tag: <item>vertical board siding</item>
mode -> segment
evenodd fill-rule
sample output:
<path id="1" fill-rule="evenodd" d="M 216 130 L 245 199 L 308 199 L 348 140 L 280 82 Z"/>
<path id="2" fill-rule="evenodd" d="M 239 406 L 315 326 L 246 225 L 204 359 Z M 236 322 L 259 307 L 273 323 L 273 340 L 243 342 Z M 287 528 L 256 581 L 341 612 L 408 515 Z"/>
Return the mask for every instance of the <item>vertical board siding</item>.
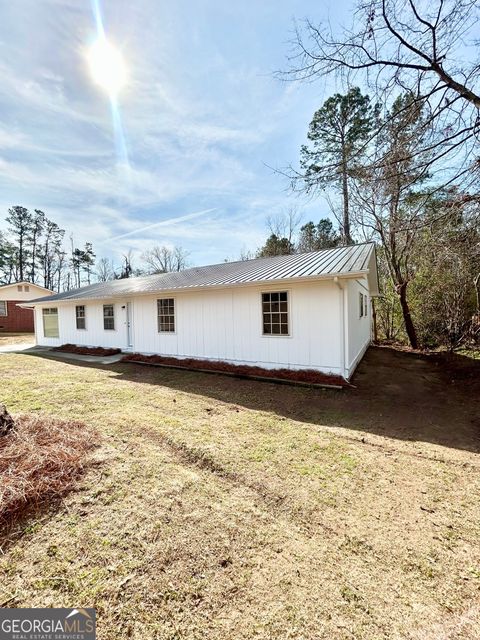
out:
<path id="1" fill-rule="evenodd" d="M 257 365 L 268 368 L 310 368 L 343 375 L 343 364 L 341 360 L 343 334 L 339 291 L 332 281 L 284 285 L 250 286 L 218 290 L 163 292 L 157 295 L 145 295 L 115 302 L 115 331 L 103 331 L 103 302 L 82 301 L 86 308 L 86 330 L 76 330 L 75 303 L 58 304 L 59 316 L 59 339 L 44 338 L 41 307 L 36 307 L 37 341 L 40 345 L 53 346 L 68 343 L 81 345 L 127 348 L 126 314 L 125 303 L 132 302 L 132 322 L 133 350 L 140 353 L 222 360 L 234 363 Z M 289 299 L 289 336 L 262 336 L 262 292 L 287 290 Z M 172 296 L 175 300 L 175 333 L 159 333 L 157 323 L 157 298 Z"/>
<path id="2" fill-rule="evenodd" d="M 115 319 L 115 330 L 107 331 L 103 329 L 103 303 L 82 302 L 86 310 L 86 330 L 76 330 L 76 316 L 75 303 L 61 304 L 51 303 L 45 306 L 58 308 L 59 338 L 45 338 L 43 334 L 43 320 L 41 307 L 35 307 L 36 317 L 37 344 L 45 346 L 57 346 L 68 343 L 79 345 L 112 347 L 125 349 L 127 340 L 126 329 L 126 309 L 122 309 L 123 304 L 107 302 L 114 305 Z"/>
<path id="3" fill-rule="evenodd" d="M 143 353 L 153 353 L 181 357 L 191 357 L 230 361 L 234 363 L 253 364 L 271 368 L 281 367 L 310 368 L 341 373 L 341 341 L 340 303 L 338 289 L 330 282 L 278 287 L 241 287 L 234 289 L 199 292 L 178 292 L 174 295 L 176 311 L 176 334 L 158 333 L 156 323 L 156 297 L 145 296 L 134 299 L 134 350 Z M 289 336 L 262 336 L 261 292 L 279 290 L 289 290 Z"/>
<path id="4" fill-rule="evenodd" d="M 371 300 L 369 293 L 367 281 L 348 280 L 348 287 L 348 375 L 351 375 L 356 365 L 371 341 Z M 359 293 L 367 294 L 367 316 L 360 317 L 359 310 Z"/>

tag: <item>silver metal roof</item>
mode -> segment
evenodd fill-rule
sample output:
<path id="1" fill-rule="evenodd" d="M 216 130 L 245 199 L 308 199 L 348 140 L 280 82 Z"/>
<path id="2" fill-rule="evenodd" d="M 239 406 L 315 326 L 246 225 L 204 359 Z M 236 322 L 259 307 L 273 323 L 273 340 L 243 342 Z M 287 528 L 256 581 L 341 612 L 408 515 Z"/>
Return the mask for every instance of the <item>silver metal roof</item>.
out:
<path id="1" fill-rule="evenodd" d="M 253 259 L 248 261 L 228 262 L 207 266 L 190 268 L 179 272 L 160 274 L 116 280 L 94 284 L 32 301 L 44 304 L 49 302 L 88 299 L 103 299 L 159 292 L 225 286 L 303 278 L 339 276 L 351 274 L 369 274 L 374 263 L 374 277 L 376 282 L 375 248 L 373 243 L 361 244 L 306 253 Z"/>

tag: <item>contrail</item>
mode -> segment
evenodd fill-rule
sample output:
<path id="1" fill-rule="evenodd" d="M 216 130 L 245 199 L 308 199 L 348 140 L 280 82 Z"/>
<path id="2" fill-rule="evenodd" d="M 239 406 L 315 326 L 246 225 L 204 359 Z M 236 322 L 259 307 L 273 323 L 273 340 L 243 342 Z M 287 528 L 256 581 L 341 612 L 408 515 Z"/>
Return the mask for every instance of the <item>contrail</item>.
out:
<path id="1" fill-rule="evenodd" d="M 158 227 L 176 223 L 196 218 L 206 214 L 217 210 L 217 207 L 208 209 L 165 220 L 145 226 L 123 234 L 115 236 L 97 244 L 103 244 L 111 242 L 133 235 Z"/>

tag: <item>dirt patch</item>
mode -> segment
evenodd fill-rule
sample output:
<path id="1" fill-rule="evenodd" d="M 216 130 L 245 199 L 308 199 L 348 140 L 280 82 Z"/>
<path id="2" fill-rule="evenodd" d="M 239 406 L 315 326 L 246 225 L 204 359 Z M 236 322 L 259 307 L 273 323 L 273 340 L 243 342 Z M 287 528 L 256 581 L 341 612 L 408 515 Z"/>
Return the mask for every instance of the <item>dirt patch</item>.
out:
<path id="1" fill-rule="evenodd" d="M 456 353 L 443 352 L 441 353 L 432 353 L 429 357 L 439 368 L 441 375 L 451 384 L 458 384 L 469 387 L 479 385 L 480 379 L 480 359 L 470 357 Z"/>
<path id="2" fill-rule="evenodd" d="M 0 438 L 0 537 L 10 531 L 13 525 L 27 513 L 41 506 L 47 507 L 70 491 L 84 472 L 86 455 L 90 451 L 98 444 L 99 434 L 79 421 L 56 420 L 45 416 L 23 415 L 15 419 L 13 429 L 6 435 Z"/>
<path id="3" fill-rule="evenodd" d="M 234 365 L 226 362 L 205 360 L 188 358 L 184 359 L 154 355 L 145 355 L 133 353 L 124 356 L 121 361 L 176 367 L 192 370 L 207 371 L 234 375 L 238 377 L 245 377 L 264 378 L 321 385 L 345 387 L 349 385 L 341 376 L 329 375 L 313 370 L 269 369 L 254 366 L 240 365 Z"/>
<path id="4" fill-rule="evenodd" d="M 116 348 L 92 347 L 79 346 L 72 344 L 65 344 L 54 348 L 51 350 L 55 351 L 71 353 L 83 355 L 102 356 L 110 356 L 120 354 L 122 349 Z"/>

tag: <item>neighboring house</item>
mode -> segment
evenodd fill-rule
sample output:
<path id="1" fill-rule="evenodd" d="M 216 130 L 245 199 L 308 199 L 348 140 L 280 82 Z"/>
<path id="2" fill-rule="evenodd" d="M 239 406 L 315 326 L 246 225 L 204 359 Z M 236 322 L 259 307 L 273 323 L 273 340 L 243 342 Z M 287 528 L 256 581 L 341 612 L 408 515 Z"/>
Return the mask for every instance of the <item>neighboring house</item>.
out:
<path id="1" fill-rule="evenodd" d="M 349 378 L 371 341 L 371 297 L 379 294 L 374 243 L 367 243 L 315 252 L 258 259 L 191 268 L 184 271 L 98 283 L 31 302 L 35 309 L 38 344 L 50 346 L 72 343 L 79 345 L 113 347 L 142 353 L 215 360 L 272 368 L 312 369 L 337 374 Z"/>
<path id="2" fill-rule="evenodd" d="M 18 306 L 19 303 L 23 303 L 34 298 L 38 298 L 52 295 L 53 291 L 29 282 L 24 281 L 0 286 L 0 332 L 16 333 L 17 332 L 34 332 L 34 314 L 31 309 Z"/>

